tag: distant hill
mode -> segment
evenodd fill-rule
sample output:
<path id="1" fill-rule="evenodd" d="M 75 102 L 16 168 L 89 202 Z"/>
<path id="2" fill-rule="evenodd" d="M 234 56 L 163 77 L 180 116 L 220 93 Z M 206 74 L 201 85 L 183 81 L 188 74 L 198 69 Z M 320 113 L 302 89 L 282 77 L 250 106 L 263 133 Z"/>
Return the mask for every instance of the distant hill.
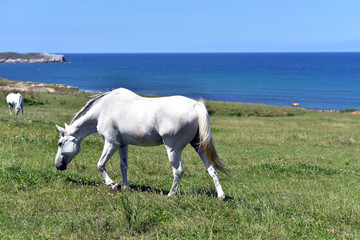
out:
<path id="1" fill-rule="evenodd" d="M 22 54 L 14 52 L 2 52 L 4 53 L 0 53 L 0 63 L 61 63 L 66 62 L 64 56 L 64 55 L 51 54 L 45 53 L 30 53 Z"/>

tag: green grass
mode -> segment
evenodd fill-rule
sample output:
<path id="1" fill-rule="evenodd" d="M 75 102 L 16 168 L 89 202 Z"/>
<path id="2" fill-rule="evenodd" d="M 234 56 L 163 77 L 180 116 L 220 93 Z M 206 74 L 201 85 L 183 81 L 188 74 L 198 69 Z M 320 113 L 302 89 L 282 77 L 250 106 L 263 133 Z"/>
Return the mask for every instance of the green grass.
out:
<path id="1" fill-rule="evenodd" d="M 88 99 L 88 94 L 74 91 L 53 93 L 24 93 L 25 98 L 41 104 L 25 104 L 25 115 L 9 116 L 5 100 L 0 102 L 0 239 L 200 239 L 360 239 L 360 195 L 359 191 L 360 173 L 360 115 L 348 113 L 322 113 L 300 109 L 237 103 L 207 102 L 211 117 L 211 126 L 218 152 L 225 161 L 232 175 L 220 174 L 220 180 L 228 199 L 224 202 L 217 200 L 215 188 L 201 161 L 190 147 L 185 148 L 182 157 L 186 171 L 183 176 L 177 197 L 166 197 L 172 182 L 172 171 L 163 146 L 145 148 L 129 146 L 129 169 L 128 173 L 131 189 L 116 193 L 103 184 L 103 179 L 96 166 L 102 150 L 103 140 L 95 134 L 83 140 L 81 153 L 74 158 L 67 171 L 57 171 L 53 165 L 57 149 L 58 133 L 54 124 L 69 123 L 73 116 Z M 118 157 L 116 153 L 107 165 L 108 174 L 116 181 L 121 184 L 121 175 Z"/>

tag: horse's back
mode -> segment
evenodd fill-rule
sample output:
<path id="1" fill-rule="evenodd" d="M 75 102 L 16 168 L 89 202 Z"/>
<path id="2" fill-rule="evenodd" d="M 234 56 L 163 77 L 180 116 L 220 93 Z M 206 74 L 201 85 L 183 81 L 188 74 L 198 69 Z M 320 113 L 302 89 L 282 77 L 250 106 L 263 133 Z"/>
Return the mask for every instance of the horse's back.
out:
<path id="1" fill-rule="evenodd" d="M 194 110 L 193 107 L 197 102 L 187 97 L 181 96 L 159 97 L 143 97 L 138 95 L 127 89 L 123 88 L 118 89 L 114 90 L 104 98 L 102 103 L 101 110 L 108 116 L 106 108 L 111 108 L 112 111 L 116 111 L 122 114 L 138 115 L 144 113 L 149 117 L 157 115 L 160 113 L 165 115 L 170 114 L 180 116 Z"/>
<path id="2" fill-rule="evenodd" d="M 11 93 L 7 95 L 6 98 L 7 102 L 13 101 L 15 94 L 13 93 Z"/>
<path id="3" fill-rule="evenodd" d="M 23 99 L 20 93 L 11 93 L 7 95 L 6 98 L 7 103 L 12 104 L 23 103 Z"/>
<path id="4" fill-rule="evenodd" d="M 156 110 L 161 112 L 162 114 L 160 115 L 163 115 L 176 118 L 176 119 L 183 118 L 194 117 L 195 115 L 194 106 L 197 102 L 193 100 L 183 96 L 171 96 L 169 97 L 165 97 L 157 98 L 152 101 L 154 102 L 149 104 L 153 104 Z"/>

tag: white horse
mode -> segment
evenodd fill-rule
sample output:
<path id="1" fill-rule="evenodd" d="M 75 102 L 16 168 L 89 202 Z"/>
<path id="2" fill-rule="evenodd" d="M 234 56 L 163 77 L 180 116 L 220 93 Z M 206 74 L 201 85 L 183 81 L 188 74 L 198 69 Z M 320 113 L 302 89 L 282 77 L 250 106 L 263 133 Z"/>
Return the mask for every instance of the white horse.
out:
<path id="1" fill-rule="evenodd" d="M 61 136 L 58 142 L 58 150 L 55 160 L 55 165 L 58 170 L 65 170 L 73 157 L 81 151 L 80 141 L 87 136 L 96 132 L 105 140 L 103 151 L 97 166 L 104 178 L 106 184 L 114 190 L 120 190 L 120 184 L 114 183 L 105 170 L 105 164 L 118 149 L 120 154 L 120 164 L 122 175 L 123 187 L 129 187 L 127 177 L 128 155 L 128 145 L 149 146 L 164 144 L 166 148 L 169 160 L 173 170 L 174 181 L 168 195 L 171 196 L 176 194 L 184 169 L 181 159 L 181 154 L 188 142 L 195 149 L 202 160 L 215 185 L 219 199 L 226 199 L 218 177 L 217 169 L 227 172 L 215 149 L 212 135 L 210 130 L 208 113 L 203 102 L 197 102 L 186 97 L 178 96 L 155 98 L 147 98 L 139 96 L 123 87 L 110 92 L 104 93 L 89 101 L 73 118 L 69 126 L 65 123 L 65 129 L 56 125 Z"/>
<path id="2" fill-rule="evenodd" d="M 24 102 L 23 99 L 22 95 L 19 93 L 11 93 L 7 95 L 6 100 L 9 107 L 10 115 L 12 114 L 12 110 L 15 105 L 15 115 L 17 116 L 21 108 L 22 114 L 24 114 L 23 107 Z"/>

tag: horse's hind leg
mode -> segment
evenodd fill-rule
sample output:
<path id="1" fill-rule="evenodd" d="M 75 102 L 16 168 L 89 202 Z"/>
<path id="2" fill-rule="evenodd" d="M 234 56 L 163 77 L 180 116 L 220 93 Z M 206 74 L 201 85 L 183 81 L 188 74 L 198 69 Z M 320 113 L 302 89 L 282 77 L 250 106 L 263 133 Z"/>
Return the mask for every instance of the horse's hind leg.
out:
<path id="1" fill-rule="evenodd" d="M 111 178 L 108 175 L 105 169 L 105 165 L 106 163 L 111 157 L 118 148 L 118 146 L 112 144 L 107 141 L 105 141 L 105 143 L 103 151 L 99 161 L 98 162 L 97 166 L 99 170 L 103 176 L 104 180 L 105 180 L 105 184 L 112 188 L 112 189 L 116 191 L 120 190 L 120 186 L 119 184 L 115 184 Z"/>
<path id="2" fill-rule="evenodd" d="M 219 176 L 218 178 L 217 170 L 209 161 L 206 157 L 203 150 L 202 152 L 198 153 L 204 164 L 207 170 L 208 174 L 212 177 L 217 193 L 219 199 L 224 200 L 225 198 L 225 194 L 220 183 Z"/>
<path id="3" fill-rule="evenodd" d="M 128 145 L 127 145 L 120 147 L 119 151 L 120 157 L 120 164 L 122 175 L 123 183 L 123 187 L 125 188 L 129 187 L 128 181 L 127 178 L 128 159 Z"/>
<path id="4" fill-rule="evenodd" d="M 190 144 L 196 151 L 202 160 L 205 166 L 207 171 L 212 178 L 217 192 L 218 197 L 220 200 L 224 200 L 225 198 L 225 194 L 220 183 L 219 178 L 217 173 L 217 169 L 212 165 L 205 155 L 204 150 L 199 147 L 199 144 L 196 144 L 192 141 Z"/>
<path id="5" fill-rule="evenodd" d="M 168 196 L 172 196 L 176 194 L 181 178 L 185 170 L 181 162 L 181 150 L 176 150 L 167 146 L 166 147 L 167 151 L 169 160 L 172 166 L 174 179 L 173 182 L 172 186 L 168 195 Z"/>

